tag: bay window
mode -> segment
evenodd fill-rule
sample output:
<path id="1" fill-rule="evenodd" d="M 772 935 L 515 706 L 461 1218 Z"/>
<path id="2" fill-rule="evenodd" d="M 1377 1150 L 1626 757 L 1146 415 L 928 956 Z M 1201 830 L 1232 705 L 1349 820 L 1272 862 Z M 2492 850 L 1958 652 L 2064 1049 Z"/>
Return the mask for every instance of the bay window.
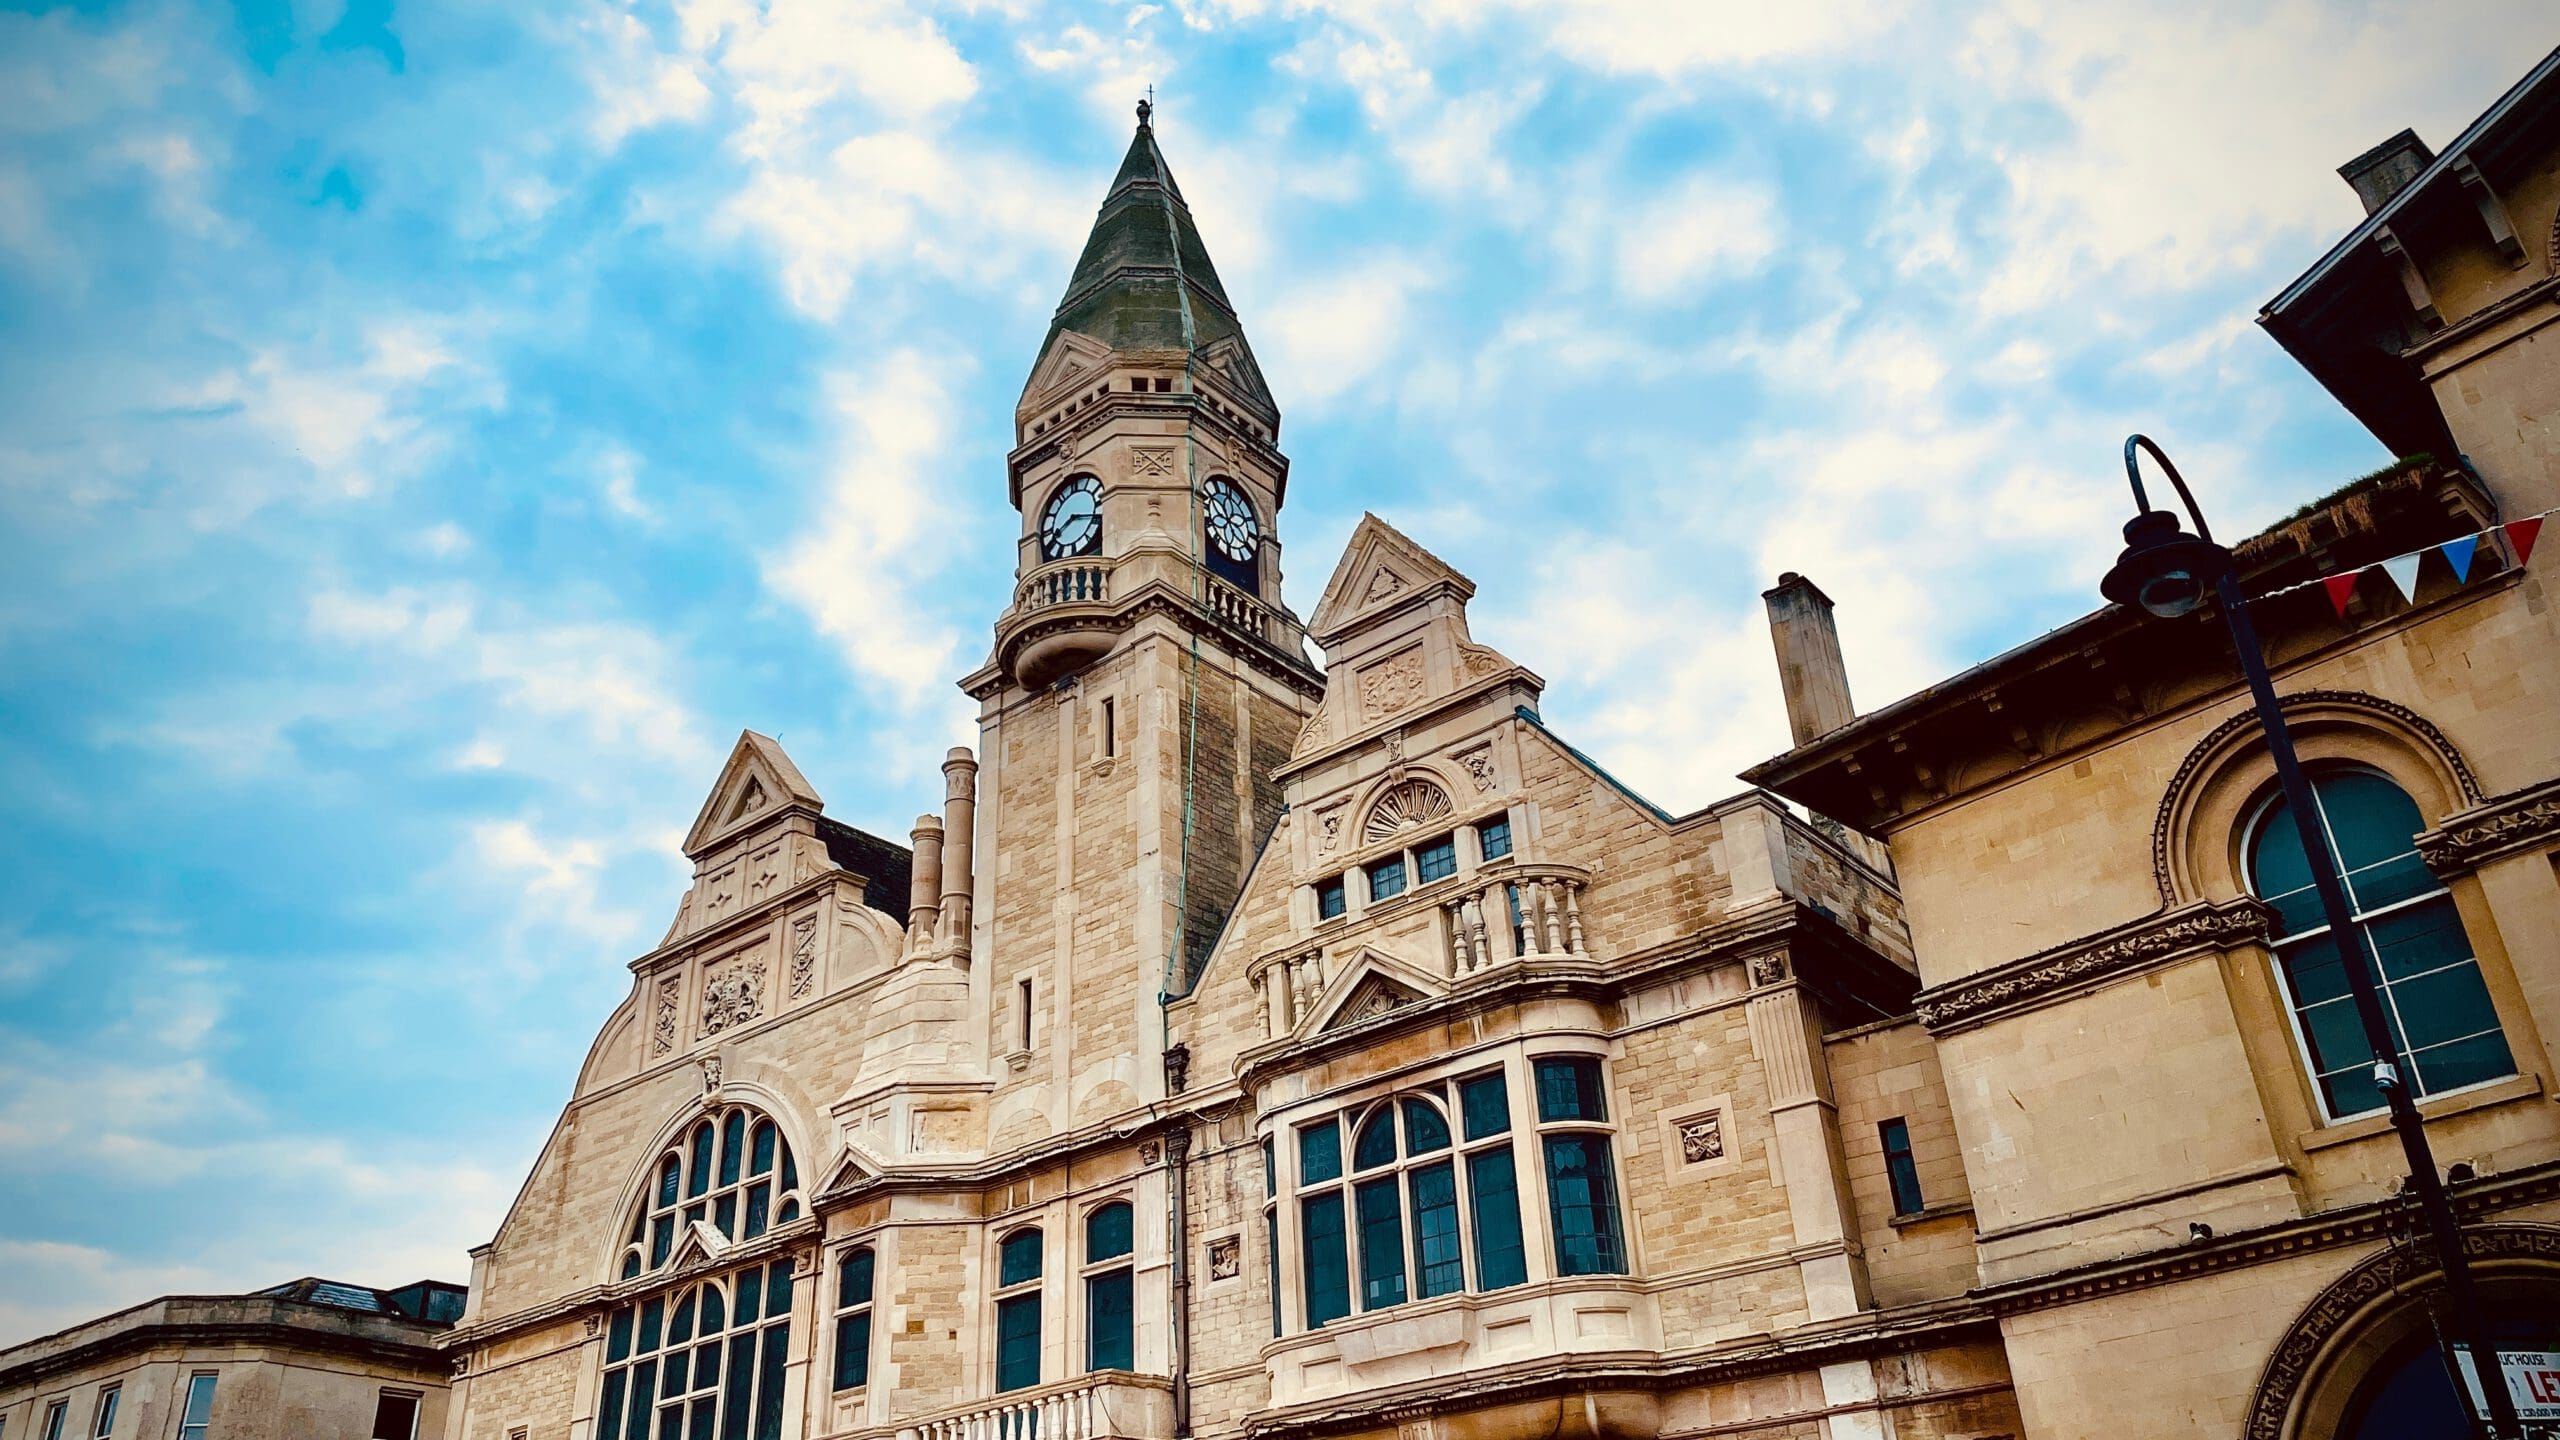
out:
<path id="1" fill-rule="evenodd" d="M 996 1315 L 997 1331 L 997 1391 L 1007 1391 L 1035 1385 L 1041 1380 L 1043 1235 L 1037 1227 L 1013 1231 L 1000 1242 Z"/>
<path id="2" fill-rule="evenodd" d="M 1535 1062 L 1538 1113 L 1559 1275 L 1622 1274 L 1627 1268 L 1609 1133 L 1600 1128 L 1609 1118 L 1599 1060 L 1586 1056 L 1545 1057 Z"/>
<path id="3" fill-rule="evenodd" d="M 1113 1202 L 1097 1208 L 1087 1216 L 1085 1231 L 1085 1293 L 1086 1367 L 1087 1371 L 1133 1369 L 1134 1325 L 1133 1215 L 1129 1203 Z"/>
<path id="4" fill-rule="evenodd" d="M 846 1252 L 838 1263 L 834 1323 L 833 1390 L 842 1391 L 866 1386 L 871 1355 L 873 1300 L 876 1258 L 874 1250 L 866 1245 Z"/>

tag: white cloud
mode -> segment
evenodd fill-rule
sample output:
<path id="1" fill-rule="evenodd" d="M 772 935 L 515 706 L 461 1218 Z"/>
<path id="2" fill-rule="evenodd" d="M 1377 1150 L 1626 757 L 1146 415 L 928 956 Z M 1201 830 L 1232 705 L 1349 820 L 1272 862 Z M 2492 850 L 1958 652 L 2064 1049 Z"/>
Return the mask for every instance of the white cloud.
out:
<path id="1" fill-rule="evenodd" d="M 633 132 L 670 121 L 699 119 L 713 100 L 694 58 L 663 53 L 637 15 L 597 6 L 581 19 L 593 52 L 588 76 L 598 102 L 588 121 L 591 138 L 600 146 L 610 150 Z"/>
<path id="2" fill-rule="evenodd" d="M 945 530 L 948 517 L 936 495 L 950 445 L 951 365 L 915 351 L 900 351 L 867 372 L 832 375 L 825 388 L 841 425 L 835 457 L 815 511 L 797 540 L 763 560 L 765 584 L 806 613 L 819 632 L 834 642 L 851 669 L 913 711 L 953 678 L 959 637 L 924 601 L 921 591 L 938 568 L 940 548 L 928 540 Z"/>
<path id="3" fill-rule="evenodd" d="M 631 911 L 611 908 L 605 903 L 602 874 L 614 847 L 597 837 L 540 833 L 528 819 L 517 818 L 479 822 L 470 828 L 467 845 L 468 858 L 481 872 L 518 891 L 524 922 L 569 930 L 605 945 L 640 940 L 642 919 Z"/>
<path id="4" fill-rule="evenodd" d="M 1257 319 L 1253 332 L 1264 340 L 1272 385 L 1290 403 L 1315 408 L 1396 366 L 1404 349 L 1414 297 L 1431 283 L 1428 270 L 1414 258 L 1393 253 L 1369 257 L 1340 271 L 1306 277 L 1272 300 L 1267 319 Z"/>
<path id="5" fill-rule="evenodd" d="M 1615 263 L 1620 286 L 1635 299 L 1657 300 L 1688 296 L 1712 282 L 1749 275 L 1767 262 L 1780 245 L 1780 225 L 1775 198 L 1761 185 L 1714 175 L 1695 175 L 1645 202 L 1619 226 Z"/>

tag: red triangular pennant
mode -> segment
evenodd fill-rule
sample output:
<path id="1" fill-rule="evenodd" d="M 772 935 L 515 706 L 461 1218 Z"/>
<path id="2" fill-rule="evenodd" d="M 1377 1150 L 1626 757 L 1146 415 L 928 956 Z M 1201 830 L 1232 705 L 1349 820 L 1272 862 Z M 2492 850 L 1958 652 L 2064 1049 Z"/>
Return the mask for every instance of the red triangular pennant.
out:
<path id="1" fill-rule="evenodd" d="M 2507 523 L 2502 528 L 2515 553 L 2518 566 L 2522 568 L 2528 561 L 2543 521 L 2543 517 L 2538 516 Z"/>
<path id="2" fill-rule="evenodd" d="M 2322 584 L 2338 617 L 2343 619 L 2357 582 L 2362 572 L 2358 570 L 2325 578 Z"/>

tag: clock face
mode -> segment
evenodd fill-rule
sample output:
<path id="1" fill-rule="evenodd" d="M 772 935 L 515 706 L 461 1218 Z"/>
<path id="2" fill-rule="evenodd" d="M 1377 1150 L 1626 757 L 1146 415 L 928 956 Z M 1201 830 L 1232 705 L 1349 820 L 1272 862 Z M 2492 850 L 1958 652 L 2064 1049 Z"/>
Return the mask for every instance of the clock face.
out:
<path id="1" fill-rule="evenodd" d="M 1237 487 L 1222 478 L 1211 478 L 1204 487 L 1205 523 L 1208 536 L 1219 552 L 1228 559 L 1239 563 L 1251 560 L 1256 552 L 1259 537 L 1258 522 L 1251 504 Z"/>
<path id="2" fill-rule="evenodd" d="M 1100 541 L 1099 482 L 1092 476 L 1080 476 L 1070 480 L 1053 494 L 1043 514 L 1040 532 L 1042 559 L 1055 560 L 1097 553 Z"/>

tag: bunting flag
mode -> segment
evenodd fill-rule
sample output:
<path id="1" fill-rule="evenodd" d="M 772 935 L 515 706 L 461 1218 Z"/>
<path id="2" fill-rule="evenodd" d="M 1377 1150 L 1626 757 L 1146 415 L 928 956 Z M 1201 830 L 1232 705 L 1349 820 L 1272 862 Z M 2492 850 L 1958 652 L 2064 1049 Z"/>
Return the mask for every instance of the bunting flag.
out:
<path id="1" fill-rule="evenodd" d="M 2416 602 L 2417 579 L 2424 556 L 2431 551 L 2442 556 L 2457 585 L 2466 584 L 2479 556 L 2480 542 L 2493 534 L 2502 536 L 2518 570 L 2528 563 L 2545 520 L 2560 510 L 2555 508 L 2367 564 L 2347 572 L 2300 582 L 2255 596 L 2252 601 L 2270 599 L 2316 585 L 2322 587 L 2337 617 L 2344 619 L 2365 569 L 2380 568 L 2403 601 Z"/>
<path id="2" fill-rule="evenodd" d="M 2456 540 L 2447 542 L 2438 548 L 2452 570 L 2457 584 L 2466 583 L 2469 567 L 2477 548 L 2478 536 L 2467 536 Z"/>
<path id="3" fill-rule="evenodd" d="M 2413 552 L 2381 561 L 2380 566 L 2405 601 L 2414 602 L 2416 598 L 2416 574 L 2424 552 Z"/>

